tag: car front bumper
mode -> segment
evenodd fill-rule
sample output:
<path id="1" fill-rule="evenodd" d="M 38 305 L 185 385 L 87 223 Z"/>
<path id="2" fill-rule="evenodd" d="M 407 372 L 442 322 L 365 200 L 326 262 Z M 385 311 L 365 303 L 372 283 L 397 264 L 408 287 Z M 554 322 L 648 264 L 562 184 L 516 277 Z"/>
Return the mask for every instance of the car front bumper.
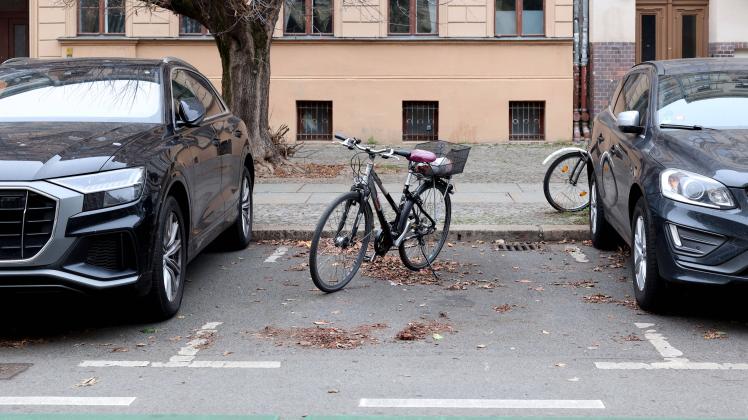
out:
<path id="1" fill-rule="evenodd" d="M 28 190 L 52 199 L 57 203 L 51 237 L 38 253 L 31 258 L 14 260 L 0 259 L 0 288 L 7 289 L 65 288 L 84 292 L 126 287 L 130 287 L 143 292 L 150 286 L 149 259 L 151 245 L 152 219 L 143 200 L 130 204 L 94 211 L 82 212 L 84 195 L 45 181 L 28 182 L 0 182 L 0 190 Z"/>
<path id="2" fill-rule="evenodd" d="M 657 257 L 660 274 L 663 278 L 678 282 L 713 284 L 748 283 L 748 197 L 745 190 L 733 189 L 732 193 L 738 202 L 738 208 L 730 210 L 711 209 L 678 202 L 663 197 L 658 194 L 648 197 L 656 231 Z"/>

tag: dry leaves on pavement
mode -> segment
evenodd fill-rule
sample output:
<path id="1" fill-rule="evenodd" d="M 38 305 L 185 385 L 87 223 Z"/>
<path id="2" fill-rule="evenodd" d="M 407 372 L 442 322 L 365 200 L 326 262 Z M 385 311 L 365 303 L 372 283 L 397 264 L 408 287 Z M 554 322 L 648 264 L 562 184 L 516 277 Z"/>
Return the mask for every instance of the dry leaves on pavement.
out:
<path id="1" fill-rule="evenodd" d="M 427 268 L 417 272 L 412 271 L 405 267 L 402 262 L 398 257 L 388 255 L 373 262 L 362 266 L 363 275 L 376 279 L 389 281 L 398 285 L 433 285 L 440 284 L 446 280 L 454 280 L 456 277 L 461 279 L 470 274 L 467 268 L 479 266 L 475 264 L 460 263 L 449 260 L 437 260 L 432 265 L 439 279 L 432 274 L 431 270 Z M 449 277 L 444 275 L 449 273 Z"/>
<path id="2" fill-rule="evenodd" d="M 427 322 L 411 322 L 403 329 L 396 334 L 395 339 L 403 341 L 407 341 L 424 340 L 427 336 L 440 333 L 449 332 L 451 333 L 455 331 L 451 325 L 432 320 Z"/>
<path id="3" fill-rule="evenodd" d="M 499 313 L 506 313 L 510 311 L 514 308 L 518 306 L 516 305 L 505 304 L 493 307 L 494 311 L 498 312 Z"/>
<path id="4" fill-rule="evenodd" d="M 379 323 L 377 324 L 365 325 L 359 326 L 349 330 L 335 327 L 323 327 L 319 326 L 306 328 L 292 327 L 288 329 L 277 328 L 268 326 L 255 335 L 261 338 L 269 339 L 274 341 L 279 345 L 297 345 L 303 347 L 310 347 L 325 349 L 353 349 L 366 344 L 374 344 L 378 343 L 377 338 L 372 335 L 372 331 L 387 328 L 386 324 Z"/>

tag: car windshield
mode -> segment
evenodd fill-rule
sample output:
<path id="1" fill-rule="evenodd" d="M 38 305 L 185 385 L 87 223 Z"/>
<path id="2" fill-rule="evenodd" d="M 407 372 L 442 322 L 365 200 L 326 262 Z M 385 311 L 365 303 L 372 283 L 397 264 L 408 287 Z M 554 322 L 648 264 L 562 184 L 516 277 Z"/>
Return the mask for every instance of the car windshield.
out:
<path id="1" fill-rule="evenodd" d="M 713 71 L 707 72 L 660 76 L 659 88 L 658 109 L 657 115 L 659 124 L 670 124 L 684 126 L 698 126 L 721 129 L 729 129 L 748 128 L 748 121 L 745 117 L 745 111 L 748 107 L 748 71 Z"/>
<path id="2" fill-rule="evenodd" d="M 0 69 L 0 122 L 116 122 L 159 123 L 163 121 L 162 93 L 158 69 L 150 66 L 102 66 L 76 67 L 68 66 L 35 69 L 6 67 Z"/>

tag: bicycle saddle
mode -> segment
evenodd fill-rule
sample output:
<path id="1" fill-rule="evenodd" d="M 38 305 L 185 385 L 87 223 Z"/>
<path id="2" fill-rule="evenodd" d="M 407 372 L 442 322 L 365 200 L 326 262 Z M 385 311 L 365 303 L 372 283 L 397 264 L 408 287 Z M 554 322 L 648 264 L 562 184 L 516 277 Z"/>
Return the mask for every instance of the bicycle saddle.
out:
<path id="1" fill-rule="evenodd" d="M 411 151 L 405 150 L 398 150 L 394 151 L 394 154 L 404 157 L 408 160 L 412 162 L 421 163 L 430 163 L 435 161 L 437 157 L 433 152 L 417 149 Z"/>

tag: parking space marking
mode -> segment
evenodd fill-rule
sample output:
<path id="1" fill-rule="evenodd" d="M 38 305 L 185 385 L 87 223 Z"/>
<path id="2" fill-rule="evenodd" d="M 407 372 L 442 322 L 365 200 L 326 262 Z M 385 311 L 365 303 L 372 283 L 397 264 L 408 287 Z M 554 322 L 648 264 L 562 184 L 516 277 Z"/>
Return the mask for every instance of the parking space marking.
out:
<path id="1" fill-rule="evenodd" d="M 0 397 L 0 405 L 3 406 L 129 406 L 137 399 L 134 397 L 71 397 L 49 396 L 16 396 L 14 397 Z"/>
<path id="2" fill-rule="evenodd" d="M 643 362 L 595 362 L 595 366 L 599 369 L 606 370 L 651 370 L 656 369 L 683 370 L 748 370 L 748 363 L 725 363 L 703 362 L 693 362 L 686 358 L 682 357 L 683 353 L 671 345 L 664 336 L 653 329 L 648 329 L 656 324 L 649 323 L 636 323 L 635 325 L 641 329 L 647 329 L 644 336 L 655 348 L 663 358 L 664 360 L 660 362 L 647 363 Z"/>
<path id="3" fill-rule="evenodd" d="M 377 408 L 443 408 L 486 409 L 605 409 L 605 406 L 601 400 L 523 400 L 501 399 L 361 399 L 359 403 L 359 407 Z"/>
<path id="4" fill-rule="evenodd" d="M 264 262 L 269 263 L 273 263 L 277 262 L 278 259 L 284 255 L 285 255 L 289 248 L 285 247 L 278 247 L 273 254 L 266 258 Z"/>
<path id="5" fill-rule="evenodd" d="M 210 341 L 210 337 L 217 333 L 217 327 L 223 324 L 222 322 L 208 322 L 195 332 L 194 338 L 178 351 L 177 355 L 170 357 L 169 362 L 163 362 L 112 360 L 85 360 L 78 364 L 79 367 L 95 367 L 99 368 L 110 367 L 143 367 L 166 368 L 228 368 L 251 369 L 272 369 L 281 367 L 281 362 L 277 361 L 197 361 L 195 359 L 202 346 L 207 345 Z"/>

